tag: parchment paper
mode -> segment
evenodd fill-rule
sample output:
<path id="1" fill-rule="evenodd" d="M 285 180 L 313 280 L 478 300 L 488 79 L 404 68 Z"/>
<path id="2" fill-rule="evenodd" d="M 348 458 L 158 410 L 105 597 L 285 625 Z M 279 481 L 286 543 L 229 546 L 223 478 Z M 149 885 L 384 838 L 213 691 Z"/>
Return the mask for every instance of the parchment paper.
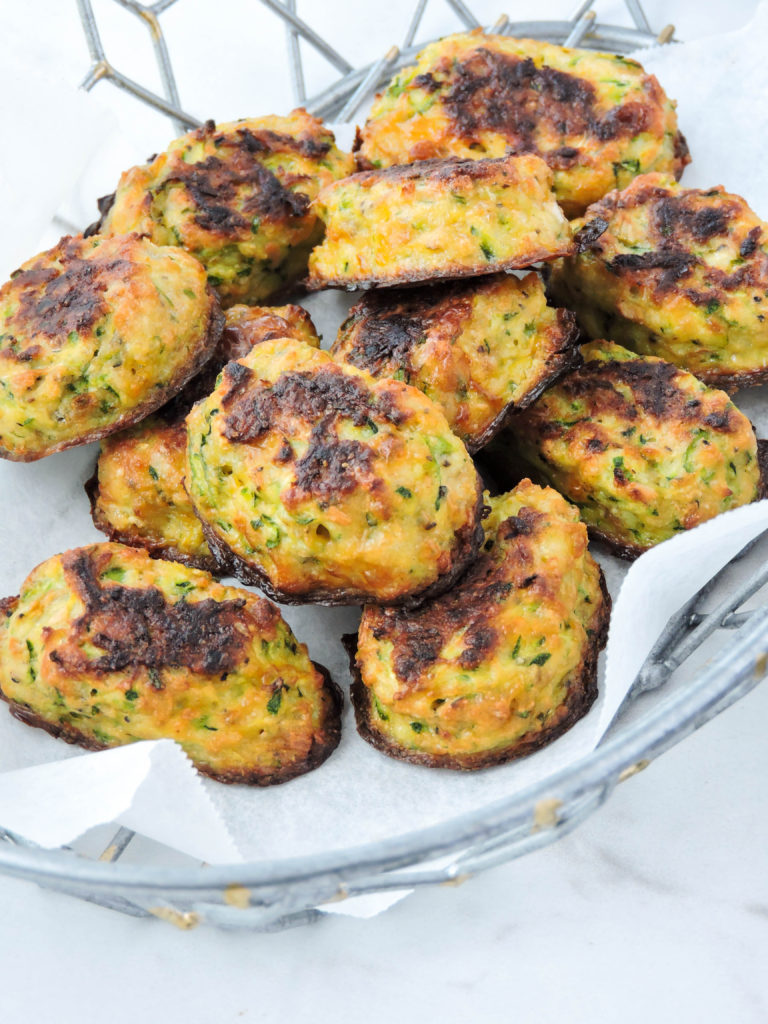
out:
<path id="1" fill-rule="evenodd" d="M 411 831 L 452 817 L 511 794 L 587 754 L 597 744 L 667 617 L 748 539 L 768 527 L 768 502 L 723 516 L 652 551 L 637 562 L 615 607 L 605 675 L 601 666 L 601 696 L 589 715 L 553 745 L 522 761 L 471 775 L 419 768 L 388 759 L 363 742 L 356 733 L 349 703 L 344 710 L 342 745 L 320 769 L 284 785 L 265 790 L 224 786 L 204 779 L 192 788 L 206 794 L 246 859 L 281 857 L 338 849 Z M 694 160 L 682 179 L 686 184 L 707 186 L 721 183 L 745 196 L 760 215 L 768 218 L 768 184 L 766 180 L 766 114 L 758 99 L 768 95 L 768 75 L 764 58 L 768 21 L 768 7 L 764 2 L 751 26 L 727 36 L 636 55 L 678 101 L 681 126 L 688 137 Z M 56 455 L 32 465 L 0 464 L 0 595 L 14 594 L 32 567 L 55 552 L 104 538 L 92 527 L 82 485 L 93 469 L 96 449 L 92 446 Z M 94 766 L 79 775 L 78 798 L 108 754 L 84 754 L 16 721 L 0 706 L 0 773 L 77 757 Z M 345 690 L 349 681 L 339 635 L 357 627 L 358 609 L 284 608 L 285 616 L 315 659 L 325 664 Z M 313 296 L 307 303 L 329 345 L 351 299 L 342 293 Z M 735 400 L 757 426 L 759 436 L 768 436 L 767 389 L 741 391 Z M 136 780 L 136 791 L 151 789 L 152 765 L 147 770 L 147 753 L 138 747 L 120 754 L 125 773 Z M 0 826 L 14 828 L 13 776 L 0 775 Z M 145 823 L 134 807 L 131 826 L 156 836 L 164 801 L 144 805 Z M 615 601 L 627 564 L 599 553 Z M 183 821 L 175 821 L 173 831 L 178 847 L 191 849 Z M 224 838 L 207 859 L 228 859 Z M 194 796 L 179 802 L 192 818 L 198 811 Z M 27 810 L 24 828 L 32 839 L 36 827 Z M 78 799 L 76 825 L 81 829 L 84 800 Z M 85 198 L 79 194 L 69 205 L 81 206 Z M 56 805 L 66 813 L 65 794 Z M 121 784 L 119 799 L 125 803 L 126 787 Z M 62 769 L 50 766 L 54 779 Z M 195 840 L 195 855 L 203 855 Z"/>

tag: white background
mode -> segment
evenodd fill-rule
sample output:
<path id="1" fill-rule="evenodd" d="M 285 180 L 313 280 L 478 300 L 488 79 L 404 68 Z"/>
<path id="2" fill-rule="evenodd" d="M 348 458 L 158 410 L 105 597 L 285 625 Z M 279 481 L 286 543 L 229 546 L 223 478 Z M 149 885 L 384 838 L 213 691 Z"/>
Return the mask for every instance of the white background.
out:
<path id="1" fill-rule="evenodd" d="M 768 687 L 764 686 L 617 790 L 605 807 L 574 834 L 545 851 L 489 872 L 461 886 L 419 893 L 370 922 L 331 917 L 313 926 L 274 935 L 226 934 L 203 929 L 183 934 L 160 922 L 137 921 L 0 877 L 0 1005 L 4 1020 L 13 1022 L 86 1021 L 228 1024 L 237 1021 L 487 1021 L 583 1024 L 708 1021 L 763 1024 L 768 1018 L 765 963 L 768 950 L 768 825 L 766 818 Z M 165 17 L 183 101 L 189 112 L 218 119 L 277 111 L 291 106 L 282 28 L 253 0 L 182 0 Z M 40 0 L 0 12 L 0 55 L 47 73 L 66 90 L 81 78 L 88 64 L 73 2 Z M 403 35 L 411 0 L 340 2 L 299 0 L 299 12 L 309 21 L 331 25 L 334 45 L 353 62 L 372 60 Z M 689 39 L 743 25 L 755 6 L 748 0 L 717 4 L 648 2 L 645 10 L 655 28 L 674 20 L 679 38 Z M 130 16 L 96 0 L 108 53 L 124 72 L 148 82 L 146 38 Z M 168 126 L 104 84 L 94 94 L 120 118 L 119 142 L 144 156 L 167 142 Z M 472 0 L 470 7 L 489 23 L 504 9 L 514 18 L 567 16 L 572 4 Z M 457 24 L 443 0 L 431 0 L 425 33 L 449 32 Z M 6 110 L 25 111 L 24 71 L 4 97 Z M 25 154 L 7 132 L 1 166 L 23 163 Z M 33 172 L 58 186 L 55 148 Z M 320 88 L 330 79 L 321 62 L 312 62 L 310 87 Z M 622 20 L 620 4 L 598 4 L 602 21 Z M 5 191 L 0 207 L 12 222 L 18 200 Z"/>

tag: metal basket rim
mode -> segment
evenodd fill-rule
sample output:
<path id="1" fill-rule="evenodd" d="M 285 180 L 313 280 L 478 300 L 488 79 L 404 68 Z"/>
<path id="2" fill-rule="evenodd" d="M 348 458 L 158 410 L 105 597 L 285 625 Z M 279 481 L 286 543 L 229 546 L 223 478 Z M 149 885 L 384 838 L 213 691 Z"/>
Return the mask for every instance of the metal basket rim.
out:
<path id="1" fill-rule="evenodd" d="M 34 880 L 87 882 L 96 888 L 174 892 L 204 890 L 236 884 L 254 888 L 279 885 L 331 875 L 340 880 L 376 867 L 381 873 L 461 850 L 486 830 L 502 832 L 506 819 L 531 815 L 540 799 L 554 798 L 565 802 L 594 787 L 613 787 L 622 771 L 638 763 L 648 752 L 662 753 L 704 722 L 695 722 L 700 713 L 710 711 L 707 720 L 750 691 L 761 679 L 755 662 L 768 654 L 768 606 L 737 632 L 732 645 L 726 644 L 691 688 L 684 688 L 658 704 L 585 757 L 520 792 L 432 826 L 375 842 L 313 854 L 215 866 L 160 868 L 93 861 L 61 851 L 45 851 L 40 848 L 0 844 L 0 871 Z"/>

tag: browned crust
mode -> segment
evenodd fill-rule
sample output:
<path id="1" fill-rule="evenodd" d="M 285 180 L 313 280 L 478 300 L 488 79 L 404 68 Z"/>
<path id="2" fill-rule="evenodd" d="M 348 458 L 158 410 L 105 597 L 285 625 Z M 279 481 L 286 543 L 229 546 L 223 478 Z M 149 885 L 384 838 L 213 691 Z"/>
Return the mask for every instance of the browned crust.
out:
<path id="1" fill-rule="evenodd" d="M 505 139 L 508 150 L 516 153 L 531 152 L 541 156 L 554 170 L 567 170 L 579 164 L 585 150 L 600 148 L 611 141 L 658 129 L 655 118 L 663 109 L 666 98 L 655 77 L 642 73 L 643 98 L 622 102 L 601 116 L 596 112 L 597 98 L 594 84 L 589 77 L 560 70 L 545 64 L 537 67 L 531 57 L 504 53 L 494 48 L 494 37 L 478 35 L 475 48 L 458 55 L 442 54 L 405 88 L 407 93 L 417 86 L 439 95 L 439 103 L 450 128 L 442 142 L 443 147 L 455 139 L 472 146 L 486 131 Z M 674 152 L 673 171 L 678 180 L 690 159 L 685 139 L 677 129 L 673 141 Z M 561 138 L 559 148 L 540 149 L 536 139 L 537 132 L 543 126 Z M 373 166 L 359 151 L 366 140 L 358 126 L 352 150 L 361 169 L 369 169 Z M 412 146 L 401 162 L 412 161 L 418 149 L 435 150 L 428 137 L 423 143 Z M 377 117 L 365 125 L 366 135 L 371 127 L 374 143 L 379 134 Z M 576 140 L 584 142 L 582 150 L 575 144 Z"/>
<path id="2" fill-rule="evenodd" d="M 470 771 L 501 765 L 530 754 L 552 742 L 568 730 L 587 713 L 597 696 L 597 663 L 599 654 L 606 642 L 611 608 L 611 599 L 607 590 L 603 573 L 600 568 L 601 605 L 592 622 L 593 633 L 586 646 L 583 658 L 573 677 L 564 706 L 567 712 L 552 727 L 525 737 L 506 748 L 458 755 L 434 754 L 401 747 L 390 738 L 379 733 L 372 725 L 371 704 L 356 659 L 357 635 L 345 635 L 342 640 L 349 656 L 351 673 L 353 681 L 350 691 L 358 731 L 361 737 L 381 752 L 393 758 L 428 767 Z"/>
<path id="3" fill-rule="evenodd" d="M 323 677 L 323 690 L 327 699 L 326 712 L 319 732 L 315 733 L 309 753 L 303 762 L 285 766 L 268 773 L 262 772 L 235 771 L 215 772 L 202 765 L 196 765 L 197 771 L 222 783 L 252 785 L 264 787 L 283 783 L 317 768 L 330 756 L 339 744 L 341 736 L 341 713 L 343 706 L 343 695 L 341 690 L 325 667 L 313 661 L 312 665 Z"/>
<path id="4" fill-rule="evenodd" d="M 339 277 L 329 278 L 309 277 L 302 282 L 306 289 L 311 292 L 329 288 L 337 288 L 349 290 L 364 289 L 375 287 L 409 287 L 431 281 L 483 276 L 491 274 L 529 268 L 536 263 L 550 261 L 573 253 L 573 245 L 568 243 L 555 250 L 548 248 L 531 249 L 526 255 L 502 262 L 485 263 L 469 267 L 458 264 L 447 264 L 438 269 L 385 276 L 380 275 L 363 278 L 349 278 Z"/>
<path id="5" fill-rule="evenodd" d="M 758 500 L 768 497 L 768 440 L 757 438 L 757 457 L 760 474 L 760 478 L 758 494 Z"/>
<path id="6" fill-rule="evenodd" d="M 352 588 L 329 589 L 318 587 L 298 594 L 284 591 L 274 585 L 262 568 L 247 561 L 227 546 L 195 509 L 202 524 L 204 536 L 214 557 L 245 585 L 257 587 L 269 598 L 277 603 L 287 605 L 318 604 L 325 606 L 342 606 L 372 603 L 372 594 Z M 407 593 L 398 598 L 376 601 L 377 605 L 413 608 L 449 589 L 460 577 L 476 556 L 484 537 L 481 521 L 483 502 L 482 482 L 478 476 L 476 487 L 477 495 L 474 520 L 456 533 L 451 569 L 422 590 Z"/>
<path id="7" fill-rule="evenodd" d="M 516 449 L 502 457 L 500 453 L 491 451 L 483 454 L 489 458 L 489 470 L 497 481 L 499 492 L 515 487 L 523 479 L 528 477 L 541 484 L 548 486 L 554 486 L 538 470 L 536 466 L 524 460 Z M 649 548 L 621 542 L 593 526 L 586 524 L 590 541 L 596 542 L 607 548 L 612 554 L 632 562 Z"/>
<path id="8" fill-rule="evenodd" d="M 314 736 L 311 748 L 304 761 L 269 771 L 243 769 L 239 770 L 217 771 L 209 766 L 193 761 L 198 772 L 222 783 L 251 785 L 262 787 L 283 783 L 314 769 L 324 762 L 338 745 L 341 737 L 341 712 L 343 704 L 342 692 L 325 667 L 312 661 L 313 666 L 323 678 L 323 692 L 327 698 L 326 713 L 319 733 Z M 8 697 L 0 687 L 0 698 L 8 704 L 12 715 L 24 724 L 41 729 L 55 738 L 90 751 L 103 751 L 115 747 L 100 742 L 84 734 L 70 723 L 50 722 L 29 707 Z"/>
<path id="9" fill-rule="evenodd" d="M 559 350 L 550 354 L 545 371 L 534 386 L 518 400 L 508 403 L 479 436 L 472 439 L 464 439 L 467 450 L 473 455 L 493 440 L 508 424 L 515 413 L 525 410 L 535 403 L 542 394 L 564 376 L 581 366 L 583 361 L 577 342 L 581 333 L 575 316 L 570 310 L 557 309 L 558 326 L 562 335 Z"/>
<path id="10" fill-rule="evenodd" d="M 86 482 L 84 488 L 89 499 L 91 516 L 95 527 L 107 536 L 110 541 L 118 542 L 134 548 L 143 549 L 153 558 L 176 562 L 187 566 L 205 571 L 215 576 L 229 575 L 231 568 L 223 565 L 212 556 L 197 556 L 181 551 L 174 545 L 161 542 L 153 542 L 147 538 L 116 529 L 103 514 L 98 505 L 99 490 L 98 463 L 92 475 Z"/>
<path id="11" fill-rule="evenodd" d="M 768 366 L 750 371 L 742 371 L 732 374 L 701 371 L 702 370 L 691 371 L 697 378 L 707 385 L 717 387 L 732 393 L 743 387 L 759 386 L 768 382 Z"/>
<path id="12" fill-rule="evenodd" d="M 718 238 L 727 239 L 739 218 L 756 219 L 742 196 L 725 192 L 723 188 L 671 190 L 656 173 L 638 176 L 625 190 L 610 192 L 588 208 L 584 225 L 575 235 L 578 253 L 593 253 L 601 268 L 621 280 L 623 288 L 631 293 L 636 287 L 652 291 L 654 303 L 663 304 L 671 296 L 681 298 L 700 309 L 713 300 L 716 307 L 729 295 L 742 289 L 752 289 L 762 294 L 768 285 L 768 257 L 762 237 L 764 225 L 759 221 L 743 236 L 739 249 L 743 265 L 730 274 L 695 254 L 695 245 Z M 645 207 L 648 222 L 645 238 L 651 249 L 642 253 L 615 252 L 615 217 L 622 211 Z M 689 370 L 705 383 L 730 390 L 768 382 L 768 366 L 728 373 L 716 368 Z M 602 319 L 632 326 L 633 321 L 617 310 L 602 309 L 587 299 L 583 302 L 585 308 L 595 308 Z M 701 280 L 690 280 L 694 269 L 701 272 Z M 609 234 L 606 254 L 604 234 L 607 230 Z"/>
<path id="13" fill-rule="evenodd" d="M 435 325 L 440 332 L 441 315 L 449 314 L 451 324 L 458 323 L 468 315 L 472 296 L 483 288 L 471 283 L 457 286 L 434 286 L 412 291 L 406 296 L 393 294 L 384 299 L 381 292 L 374 291 L 351 309 L 330 351 L 334 358 L 362 369 L 379 379 L 389 376 L 401 366 L 410 373 L 414 371 L 409 357 L 417 337 L 421 337 Z M 557 339 L 546 354 L 539 378 L 523 396 L 506 404 L 481 432 L 473 436 L 463 432 L 460 436 L 470 454 L 474 455 L 500 432 L 514 413 L 529 407 L 551 386 L 563 376 L 581 365 L 582 358 L 576 345 L 581 333 L 575 314 L 563 307 L 555 311 Z M 499 279 L 491 275 L 486 280 L 491 286 Z M 347 351 L 344 346 L 351 337 L 353 343 Z M 368 347 L 373 343 L 376 353 L 371 355 Z M 348 324 L 352 324 L 349 333 L 344 332 Z M 556 331 L 547 329 L 548 342 L 549 336 Z"/>
<path id="14" fill-rule="evenodd" d="M 633 561 L 656 545 L 652 545 L 648 547 L 637 545 L 632 545 L 628 543 L 619 541 L 595 527 L 588 525 L 587 528 L 590 540 L 595 542 L 603 546 L 612 554 L 627 561 Z"/>
<path id="15" fill-rule="evenodd" d="M 32 462 L 64 450 L 100 440 L 139 422 L 168 402 L 197 374 L 213 356 L 224 326 L 224 317 L 217 298 L 211 287 L 207 285 L 206 290 L 209 301 L 209 315 L 205 333 L 202 338 L 197 352 L 189 363 L 183 368 L 161 389 L 155 388 L 146 401 L 129 410 L 110 425 L 89 431 L 77 438 L 63 441 L 33 453 L 21 453 L 10 452 L 0 445 L 0 457 L 15 462 Z"/>
<path id="16" fill-rule="evenodd" d="M 100 215 L 98 219 L 86 227 L 83 233 L 83 237 L 87 238 L 97 234 L 101 233 L 105 219 L 115 202 L 116 196 L 116 191 L 97 198 L 97 206 Z"/>
<path id="17" fill-rule="evenodd" d="M 497 180 L 496 168 L 508 161 L 509 156 L 474 160 L 456 156 L 441 158 L 431 158 L 408 164 L 397 164 L 382 168 L 367 169 L 348 176 L 343 180 L 347 183 L 368 187 L 381 181 L 398 184 L 428 178 L 435 181 L 449 184 L 461 175 L 480 181 L 487 179 Z"/>

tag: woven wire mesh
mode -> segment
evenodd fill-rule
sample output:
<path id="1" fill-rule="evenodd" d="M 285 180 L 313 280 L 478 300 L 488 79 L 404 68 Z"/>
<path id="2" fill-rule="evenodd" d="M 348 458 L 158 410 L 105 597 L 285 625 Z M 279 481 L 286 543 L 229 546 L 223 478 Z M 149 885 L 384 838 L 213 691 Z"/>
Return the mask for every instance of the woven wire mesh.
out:
<path id="1" fill-rule="evenodd" d="M 429 0 L 417 0 L 400 45 L 390 45 L 380 59 L 364 67 L 353 67 L 315 27 L 297 14 L 296 0 L 260 0 L 261 4 L 285 23 L 289 58 L 295 100 L 316 116 L 338 122 L 348 121 L 375 90 L 388 81 L 393 71 L 411 62 L 427 41 L 415 42 Z M 624 53 L 630 50 L 673 40 L 673 27 L 668 25 L 656 33 L 651 30 L 639 0 L 624 0 L 634 25 L 628 28 L 599 22 L 591 0 L 582 0 L 569 21 L 512 21 L 503 14 L 491 26 L 483 26 L 462 0 L 446 0 L 456 16 L 456 30 L 485 28 L 497 34 L 539 39 L 562 44 Z M 179 0 L 157 0 L 152 4 L 142 4 L 134 0 L 112 0 L 148 26 L 164 94 L 157 94 L 124 74 L 112 65 L 105 52 L 91 0 L 76 0 L 92 63 L 82 83 L 83 89 L 90 90 L 100 81 L 109 81 L 170 118 L 178 133 L 200 126 L 203 122 L 181 106 L 172 64 L 159 16 Z M 301 42 L 317 51 L 341 76 L 318 95 L 307 97 Z M 314 18 L 320 17 L 319 5 L 313 8 Z"/>
<path id="2" fill-rule="evenodd" d="M 185 929 L 204 922 L 219 927 L 270 931 L 305 923 L 321 915 L 320 904 L 358 895 L 390 892 L 461 881 L 497 864 L 539 849 L 573 830 L 606 800 L 616 786 L 750 691 L 764 677 L 768 663 L 768 606 L 748 607 L 768 582 L 768 531 L 733 560 L 748 559 L 758 567 L 737 587 L 728 581 L 732 562 L 705 585 L 672 619 L 641 670 L 604 742 L 592 755 L 518 794 L 431 828 L 375 844 L 308 857 L 223 867 L 195 866 L 176 868 L 117 863 L 135 836 L 125 827 L 118 830 L 96 861 L 68 849 L 46 852 L 20 837 L 0 830 L 0 871 L 135 916 L 155 916 Z M 285 22 L 295 99 L 318 117 L 342 122 L 351 119 L 370 95 L 424 46 L 414 44 L 428 0 L 417 0 L 400 46 L 392 45 L 377 62 L 354 69 L 323 36 L 298 16 L 295 0 L 261 0 L 262 4 Z M 89 89 L 105 79 L 170 117 L 178 133 L 201 123 L 182 107 L 159 16 L 177 0 L 160 0 L 147 6 L 131 0 L 113 0 L 148 25 L 165 95 L 158 95 L 115 69 L 105 54 L 90 0 L 77 0 L 92 62 L 82 87 Z M 635 27 L 628 28 L 600 23 L 589 1 L 581 3 L 570 20 L 512 22 L 503 15 L 490 28 L 497 33 L 620 52 L 674 39 L 672 25 L 653 33 L 638 0 L 625 0 Z M 677 668 L 718 630 L 732 630 L 732 638 L 697 676 L 694 685 L 667 690 Z M 315 97 L 307 97 L 300 44 L 314 47 L 341 74 L 337 81 Z M 461 30 L 481 25 L 462 0 L 448 0 Z M 714 607 L 704 610 L 713 595 L 719 595 Z M 650 704 L 644 694 L 657 691 Z"/>

